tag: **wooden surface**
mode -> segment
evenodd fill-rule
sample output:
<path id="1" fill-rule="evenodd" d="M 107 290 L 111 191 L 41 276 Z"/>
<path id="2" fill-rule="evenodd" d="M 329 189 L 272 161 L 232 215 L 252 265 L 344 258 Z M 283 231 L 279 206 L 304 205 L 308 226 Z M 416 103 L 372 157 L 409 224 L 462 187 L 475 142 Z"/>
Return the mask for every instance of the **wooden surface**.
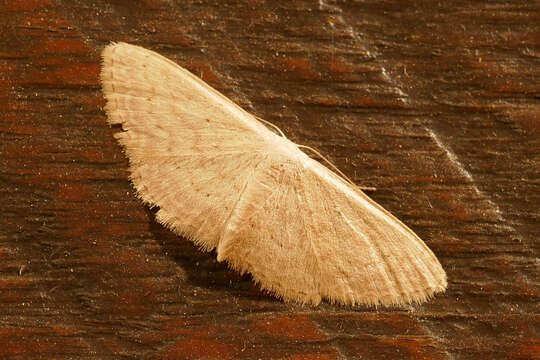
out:
<path id="1" fill-rule="evenodd" d="M 0 223 L 0 359 L 527 359 L 540 358 L 539 208 L 540 198 L 540 3 L 536 1 L 311 1 L 286 2 L 250 0 L 234 2 L 144 0 L 132 1 L 2 0 L 0 8 L 0 194 L 4 210 Z M 433 249 L 449 276 L 448 292 L 423 305 L 394 308 L 348 308 L 324 304 L 315 308 L 283 303 L 260 292 L 247 276 L 241 277 L 215 261 L 215 254 L 200 253 L 191 243 L 165 230 L 135 197 L 127 176 L 127 162 L 106 123 L 98 79 L 100 50 L 111 40 L 126 41 L 156 50 L 188 68 L 253 113 L 277 124 L 293 141 L 318 148 L 357 183 L 379 189 L 370 196 L 405 222 Z"/>

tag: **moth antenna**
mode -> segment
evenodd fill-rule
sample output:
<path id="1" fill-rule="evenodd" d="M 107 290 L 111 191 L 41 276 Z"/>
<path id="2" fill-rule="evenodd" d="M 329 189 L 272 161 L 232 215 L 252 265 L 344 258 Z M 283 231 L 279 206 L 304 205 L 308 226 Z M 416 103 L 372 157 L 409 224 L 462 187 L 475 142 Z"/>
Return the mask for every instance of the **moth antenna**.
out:
<path id="1" fill-rule="evenodd" d="M 360 186 L 356 184 L 333 164 L 332 162 L 325 157 L 318 151 L 310 146 L 305 145 L 295 144 L 300 148 L 308 149 L 314 153 L 322 159 L 333 169 L 341 176 L 341 178 L 347 182 L 354 187 L 359 189 L 363 191 L 376 191 L 376 187 L 370 187 Z M 283 138 L 287 138 L 281 129 L 276 125 L 272 123 L 257 116 L 255 116 L 258 120 L 271 127 L 277 131 Z"/>
<path id="2" fill-rule="evenodd" d="M 322 159 L 334 170 L 341 176 L 341 178 L 347 182 L 354 187 L 364 191 L 376 191 L 376 187 L 370 187 L 358 186 L 329 160 L 320 153 L 320 152 L 310 146 L 297 144 L 296 143 L 297 147 L 307 149 L 311 151 L 321 158 Z"/>
<path id="3" fill-rule="evenodd" d="M 287 138 L 283 132 L 279 127 L 272 123 L 261 118 L 257 116 L 255 116 L 257 120 L 261 121 L 262 122 L 267 125 L 271 126 L 274 129 L 279 132 L 279 133 L 283 138 Z"/>

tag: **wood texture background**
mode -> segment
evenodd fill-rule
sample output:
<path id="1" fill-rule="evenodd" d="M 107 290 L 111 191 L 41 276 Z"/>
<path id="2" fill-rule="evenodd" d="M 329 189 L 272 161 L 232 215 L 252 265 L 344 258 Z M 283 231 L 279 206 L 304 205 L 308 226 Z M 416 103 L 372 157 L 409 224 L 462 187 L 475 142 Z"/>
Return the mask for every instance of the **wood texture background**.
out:
<path id="1" fill-rule="evenodd" d="M 534 1 L 290 1 L 249 0 L 232 2 L 160 0 L 131 1 L 1 0 L 0 7 L 0 196 L 4 210 L 0 220 L 0 359 L 540 359 L 539 205 L 540 201 L 540 2 Z M 131 42 L 156 50 L 193 71 L 249 111 L 280 126 L 293 141 L 316 147 L 359 184 L 378 187 L 370 196 L 405 222 L 434 250 L 448 274 L 449 290 L 425 305 L 396 308 L 348 308 L 324 304 L 315 308 L 283 303 L 261 293 L 247 276 L 241 277 L 215 261 L 215 254 L 200 253 L 192 244 L 162 228 L 135 197 L 127 176 L 127 162 L 106 123 L 98 79 L 101 48 L 111 40 Z"/>

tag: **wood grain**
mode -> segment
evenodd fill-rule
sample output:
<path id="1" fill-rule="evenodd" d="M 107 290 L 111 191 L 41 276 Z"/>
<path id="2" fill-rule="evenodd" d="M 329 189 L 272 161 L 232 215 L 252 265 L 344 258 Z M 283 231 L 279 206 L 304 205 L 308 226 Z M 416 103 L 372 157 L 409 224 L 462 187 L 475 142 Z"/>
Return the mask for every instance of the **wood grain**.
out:
<path id="1" fill-rule="evenodd" d="M 428 1 L 297 2 L 123 1 L 76 1 L 26 0 L 0 2 L 0 195 L 5 208 L 0 225 L 0 359 L 58 358 L 87 359 L 149 358 L 158 359 L 358 359 L 362 358 L 411 359 L 533 359 L 540 353 L 539 217 L 540 189 L 540 43 L 538 2 L 480 2 L 448 1 L 440 4 Z M 284 304 L 262 293 L 247 279 L 214 262 L 215 254 L 205 254 L 156 224 L 153 213 L 136 199 L 127 178 L 127 162 L 106 123 L 98 80 L 101 48 L 111 40 L 127 41 L 161 52 L 197 74 L 251 112 L 279 125 L 293 141 L 318 148 L 358 184 L 378 187 L 371 197 L 411 226 L 438 256 L 450 279 L 448 292 L 425 305 L 400 308 L 346 308 L 324 304 L 315 308 Z"/>

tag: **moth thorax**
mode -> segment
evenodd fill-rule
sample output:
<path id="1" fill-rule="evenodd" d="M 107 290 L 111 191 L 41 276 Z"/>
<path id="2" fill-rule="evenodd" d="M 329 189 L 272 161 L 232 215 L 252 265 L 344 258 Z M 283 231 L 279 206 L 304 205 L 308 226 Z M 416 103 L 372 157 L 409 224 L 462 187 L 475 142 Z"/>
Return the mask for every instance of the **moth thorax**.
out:
<path id="1" fill-rule="evenodd" d="M 279 136 L 273 133 L 269 133 L 267 137 L 268 145 L 269 147 L 268 152 L 271 154 L 275 154 L 278 156 L 282 156 L 288 159 L 292 160 L 296 160 L 302 162 L 306 161 L 309 157 L 299 149 L 295 143 L 284 137 Z"/>

